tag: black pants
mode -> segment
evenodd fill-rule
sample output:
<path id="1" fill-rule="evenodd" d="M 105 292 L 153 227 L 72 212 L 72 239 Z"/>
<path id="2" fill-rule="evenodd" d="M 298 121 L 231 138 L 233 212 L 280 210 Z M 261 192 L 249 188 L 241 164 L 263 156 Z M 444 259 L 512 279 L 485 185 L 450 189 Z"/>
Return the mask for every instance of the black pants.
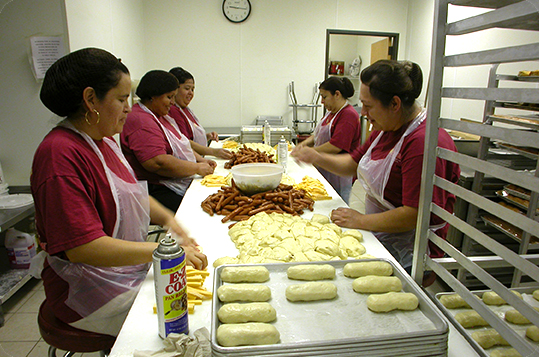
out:
<path id="1" fill-rule="evenodd" d="M 169 209 L 175 214 L 178 209 L 183 198 L 183 196 L 180 196 L 165 186 L 161 185 L 152 184 L 148 184 L 149 195 L 155 198 L 156 200 Z"/>

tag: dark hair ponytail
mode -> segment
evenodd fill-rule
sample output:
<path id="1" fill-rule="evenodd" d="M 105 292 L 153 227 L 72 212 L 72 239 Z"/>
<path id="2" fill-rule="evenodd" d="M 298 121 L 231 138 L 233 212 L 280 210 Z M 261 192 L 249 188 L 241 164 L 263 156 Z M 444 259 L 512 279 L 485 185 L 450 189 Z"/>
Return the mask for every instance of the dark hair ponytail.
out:
<path id="1" fill-rule="evenodd" d="M 394 96 L 398 96 L 401 100 L 404 107 L 411 107 L 419 96 L 422 90 L 423 78 L 421 68 L 415 63 L 409 61 L 379 60 L 363 70 L 360 77 L 363 84 L 369 86 L 370 92 L 373 97 L 381 101 L 384 106 L 388 106 Z"/>
<path id="2" fill-rule="evenodd" d="M 353 96 L 355 92 L 355 89 L 352 82 L 348 78 L 344 77 L 329 77 L 324 81 L 320 84 L 319 89 L 328 90 L 333 96 L 337 90 L 338 90 L 345 99 L 347 99 Z"/>

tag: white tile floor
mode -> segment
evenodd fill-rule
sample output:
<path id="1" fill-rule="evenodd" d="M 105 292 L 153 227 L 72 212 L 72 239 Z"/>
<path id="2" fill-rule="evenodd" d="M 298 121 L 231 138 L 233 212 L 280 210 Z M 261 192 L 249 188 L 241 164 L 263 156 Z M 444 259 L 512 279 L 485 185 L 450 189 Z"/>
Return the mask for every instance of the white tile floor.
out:
<path id="1" fill-rule="evenodd" d="M 38 309 L 45 297 L 43 286 L 41 281 L 36 279 L 32 279 L 16 293 L 2 306 L 5 318 L 5 325 L 0 328 L 0 357 L 47 357 L 48 346 L 43 340 L 40 335 L 37 322 Z M 350 207 L 364 213 L 364 193 L 360 184 L 356 182 L 353 187 L 350 199 Z M 426 289 L 435 294 L 440 291 L 445 291 L 444 285 L 437 281 L 430 287 Z M 76 354 L 75 357 L 98 357 L 100 353 L 94 353 Z M 63 355 L 63 351 L 57 351 L 58 356 Z"/>

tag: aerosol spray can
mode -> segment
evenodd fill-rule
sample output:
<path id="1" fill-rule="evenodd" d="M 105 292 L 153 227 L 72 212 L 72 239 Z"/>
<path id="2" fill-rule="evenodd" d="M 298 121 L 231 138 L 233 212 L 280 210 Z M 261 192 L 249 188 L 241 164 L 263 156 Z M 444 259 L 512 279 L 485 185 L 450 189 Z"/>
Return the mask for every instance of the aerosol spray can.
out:
<path id="1" fill-rule="evenodd" d="M 166 338 L 168 334 L 173 333 L 188 334 L 189 330 L 188 321 L 188 306 L 186 272 L 185 268 L 186 262 L 186 257 L 183 249 L 172 236 L 169 232 L 165 237 L 159 241 L 159 245 L 153 254 L 153 261 L 154 277 L 156 297 L 156 303 L 160 337 Z"/>

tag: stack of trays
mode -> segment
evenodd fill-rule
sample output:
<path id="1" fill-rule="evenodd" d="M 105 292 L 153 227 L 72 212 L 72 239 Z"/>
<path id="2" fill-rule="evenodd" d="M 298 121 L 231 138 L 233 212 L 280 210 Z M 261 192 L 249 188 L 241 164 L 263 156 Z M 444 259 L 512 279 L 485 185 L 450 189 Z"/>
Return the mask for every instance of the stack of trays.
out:
<path id="1" fill-rule="evenodd" d="M 262 284 L 270 287 L 272 296 L 269 302 L 277 313 L 277 319 L 272 323 L 280 334 L 280 343 L 272 345 L 225 347 L 219 345 L 216 338 L 216 331 L 220 324 L 216 313 L 223 304 L 218 298 L 217 289 L 225 283 L 220 280 L 221 271 L 226 265 L 218 267 L 214 276 L 211 342 L 213 355 L 221 357 L 236 356 L 246 357 L 251 356 L 265 357 L 276 356 L 386 356 L 390 357 L 399 356 L 447 356 L 448 325 L 442 314 L 434 304 L 410 277 L 398 270 L 392 262 L 381 259 L 361 260 L 362 261 L 387 261 L 393 266 L 393 275 L 399 277 L 403 284 L 403 291 L 413 293 L 419 298 L 419 308 L 413 311 L 393 311 L 386 313 L 376 313 L 369 310 L 366 303 L 368 295 L 356 293 L 351 286 L 354 279 L 343 276 L 343 268 L 345 264 L 359 260 L 263 264 L 270 272 L 270 280 Z M 286 299 L 285 294 L 286 287 L 293 284 L 305 283 L 305 281 L 290 280 L 287 276 L 288 267 L 302 264 L 330 264 L 336 268 L 336 279 L 328 280 L 337 286 L 338 291 L 336 299 L 306 302 L 291 302 Z"/>
<path id="2" fill-rule="evenodd" d="M 247 126 L 242 126 L 240 134 L 240 139 L 241 143 L 259 143 L 263 142 L 263 125 L 249 125 Z M 271 141 L 271 146 L 275 146 L 283 135 L 288 142 L 291 142 L 292 134 L 291 129 L 285 126 L 273 126 L 272 127 L 270 123 Z"/>

